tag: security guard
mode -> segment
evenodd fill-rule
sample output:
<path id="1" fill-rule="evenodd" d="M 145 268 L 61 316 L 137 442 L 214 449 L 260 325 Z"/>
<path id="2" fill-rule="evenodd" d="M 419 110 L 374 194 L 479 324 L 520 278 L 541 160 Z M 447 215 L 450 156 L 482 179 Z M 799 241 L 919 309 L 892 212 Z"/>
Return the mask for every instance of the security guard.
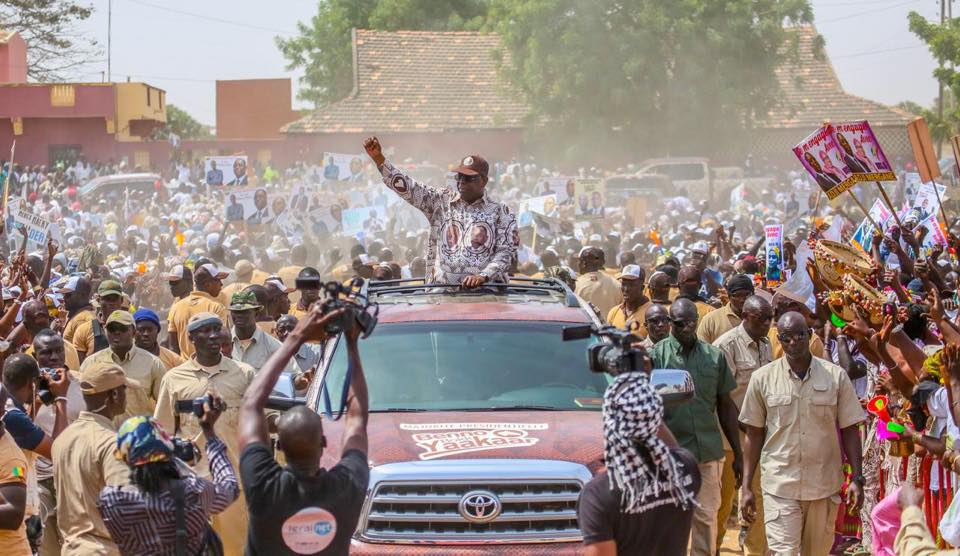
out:
<path id="1" fill-rule="evenodd" d="M 171 350 L 188 359 L 194 352 L 194 347 L 189 338 L 188 325 L 193 316 L 203 313 L 213 313 L 220 317 L 222 323 L 227 322 L 227 308 L 217 300 L 222 288 L 222 280 L 229 274 L 221 271 L 214 263 L 202 264 L 194 273 L 195 290 L 190 293 L 187 297 L 178 301 L 171 307 L 168 318 L 168 336 Z"/>

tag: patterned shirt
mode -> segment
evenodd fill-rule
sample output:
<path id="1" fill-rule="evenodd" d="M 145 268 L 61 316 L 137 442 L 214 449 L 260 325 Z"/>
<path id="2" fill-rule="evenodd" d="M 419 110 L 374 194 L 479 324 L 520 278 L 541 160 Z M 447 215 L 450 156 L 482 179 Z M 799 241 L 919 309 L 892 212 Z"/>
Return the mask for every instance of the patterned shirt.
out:
<path id="1" fill-rule="evenodd" d="M 176 512 L 173 494 L 168 490 L 155 494 L 144 494 L 139 488 L 131 486 L 108 486 L 101 491 L 97 504 L 108 530 L 124 555 L 173 555 L 176 551 Z M 186 554 L 197 554 L 200 549 L 209 516 L 220 513 L 236 500 L 239 494 L 238 480 L 227 455 L 226 445 L 218 437 L 207 441 L 205 449 L 213 477 L 211 482 L 181 468 L 184 488 L 185 525 L 187 533 Z"/>
<path id="2" fill-rule="evenodd" d="M 427 281 L 435 283 L 458 283 L 469 275 L 481 275 L 493 282 L 507 282 L 507 274 L 517 250 L 519 239 L 515 217 L 504 204 L 493 201 L 487 195 L 469 204 L 451 189 L 425 186 L 419 183 L 385 160 L 381 168 L 381 174 L 386 185 L 427 217 L 431 228 L 426 259 Z"/>

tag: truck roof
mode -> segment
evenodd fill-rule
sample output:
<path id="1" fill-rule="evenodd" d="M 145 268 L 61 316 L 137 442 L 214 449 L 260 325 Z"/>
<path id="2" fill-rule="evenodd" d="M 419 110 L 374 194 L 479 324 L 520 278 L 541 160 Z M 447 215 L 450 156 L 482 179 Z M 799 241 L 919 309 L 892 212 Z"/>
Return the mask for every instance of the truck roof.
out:
<path id="1" fill-rule="evenodd" d="M 554 279 L 542 280 L 515 278 L 508 284 L 490 284 L 471 290 L 464 290 L 458 285 L 426 284 L 423 279 L 370 282 L 367 291 L 369 298 L 380 305 L 379 323 L 457 321 L 471 320 L 480 321 L 502 320 L 513 321 L 587 323 L 593 320 L 592 315 L 579 298 L 562 282 Z"/>

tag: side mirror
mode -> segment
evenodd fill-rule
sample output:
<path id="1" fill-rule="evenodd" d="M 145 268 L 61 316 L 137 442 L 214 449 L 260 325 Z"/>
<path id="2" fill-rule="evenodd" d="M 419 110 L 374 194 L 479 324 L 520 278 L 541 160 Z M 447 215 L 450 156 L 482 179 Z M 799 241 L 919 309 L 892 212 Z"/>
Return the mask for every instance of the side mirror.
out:
<path id="1" fill-rule="evenodd" d="M 691 375 L 686 370 L 678 369 L 654 369 L 651 373 L 651 383 L 661 397 L 666 408 L 678 406 L 690 401 L 694 397 L 695 391 L 695 387 Z"/>
<path id="2" fill-rule="evenodd" d="M 279 397 L 294 398 L 296 397 L 293 381 L 293 377 L 289 374 L 284 372 L 280 374 L 271 394 L 271 396 Z"/>

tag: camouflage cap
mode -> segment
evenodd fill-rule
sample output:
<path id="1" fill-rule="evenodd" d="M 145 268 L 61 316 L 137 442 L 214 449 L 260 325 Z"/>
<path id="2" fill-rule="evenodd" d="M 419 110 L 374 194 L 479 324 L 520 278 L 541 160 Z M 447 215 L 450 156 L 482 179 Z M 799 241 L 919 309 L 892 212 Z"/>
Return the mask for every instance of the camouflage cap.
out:
<path id="1" fill-rule="evenodd" d="M 255 309 L 259 309 L 263 306 L 258 303 L 256 296 L 253 291 L 241 291 L 239 292 L 233 293 L 229 307 L 230 311 L 243 311 Z"/>

